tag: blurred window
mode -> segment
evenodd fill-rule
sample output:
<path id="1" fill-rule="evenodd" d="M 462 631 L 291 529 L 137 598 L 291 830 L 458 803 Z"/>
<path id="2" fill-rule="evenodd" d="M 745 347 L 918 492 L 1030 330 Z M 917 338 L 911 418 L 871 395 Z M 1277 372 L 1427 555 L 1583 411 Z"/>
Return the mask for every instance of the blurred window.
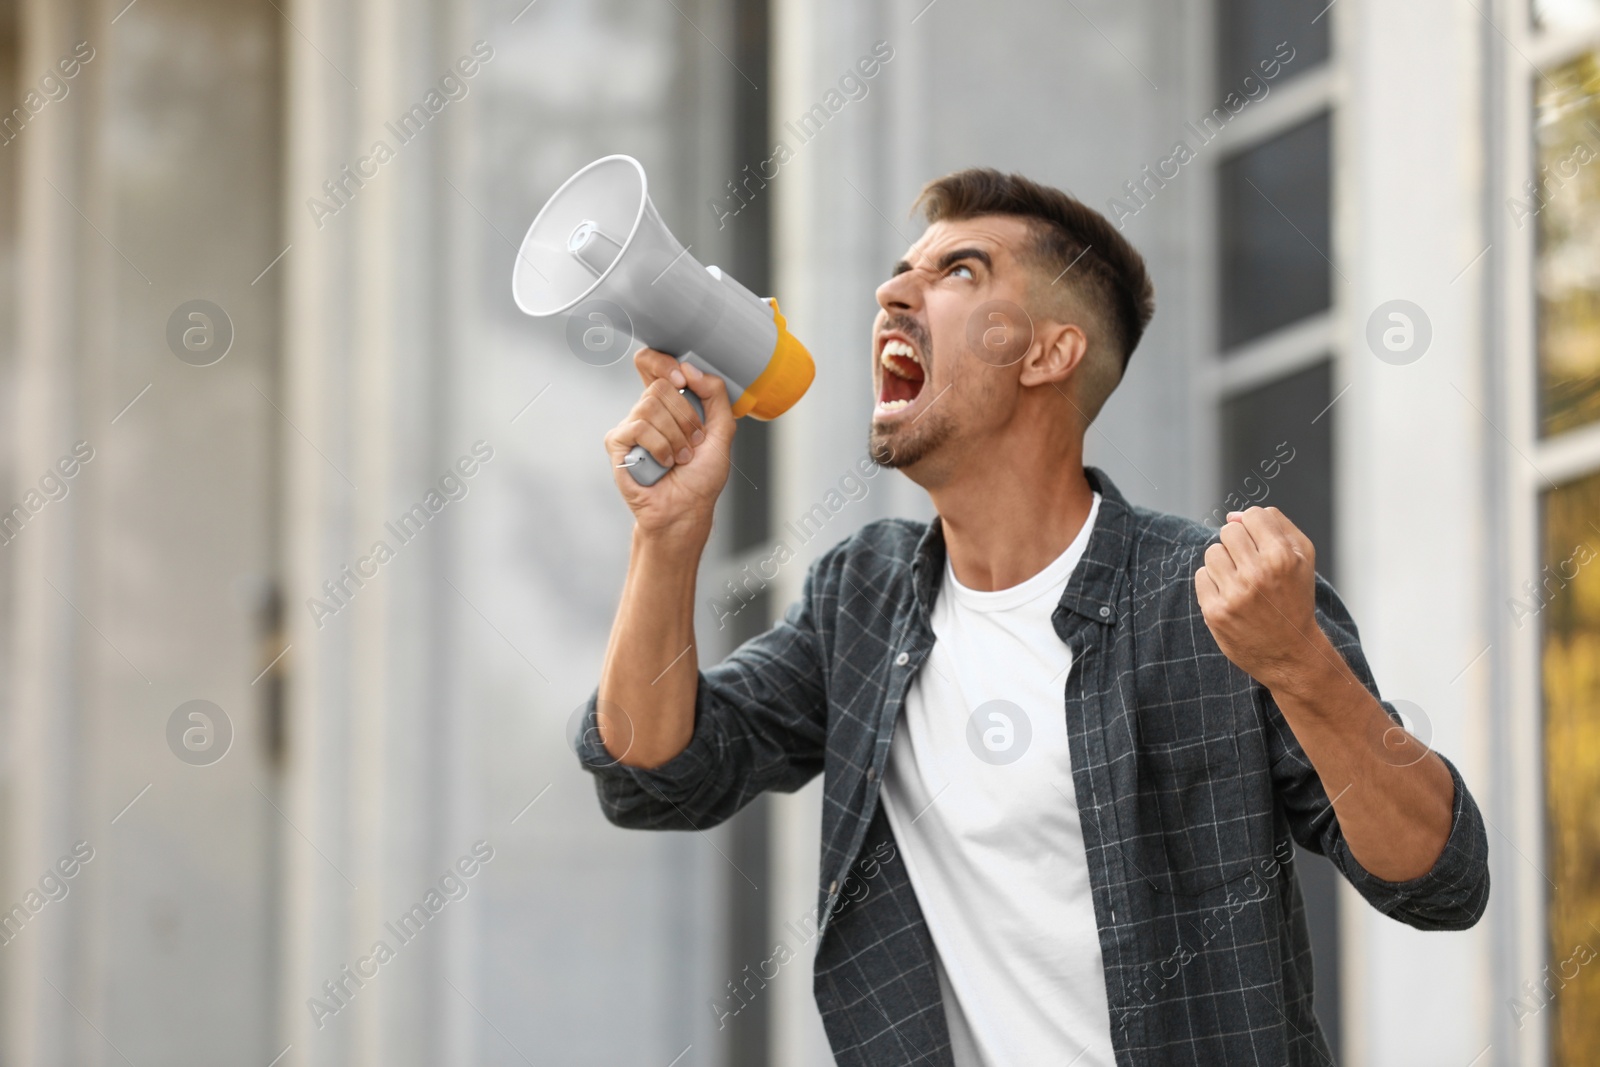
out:
<path id="1" fill-rule="evenodd" d="M 1210 517 L 1214 526 L 1225 520 L 1227 510 L 1259 505 L 1277 507 L 1310 538 L 1317 552 L 1317 571 L 1331 580 L 1334 559 L 1332 415 L 1329 410 L 1332 376 L 1330 362 L 1324 361 L 1225 400 L 1222 412 L 1222 493 L 1220 513 Z"/>
<path id="2" fill-rule="evenodd" d="M 1563 30 L 1575 28 L 1589 27 L 1600 21 L 1600 0 L 1532 0 L 1529 10 L 1535 27 L 1542 30 Z"/>
<path id="3" fill-rule="evenodd" d="M 1217 7 L 1217 61 L 1216 78 L 1220 93 L 1236 88 L 1246 75 L 1259 71 L 1259 62 L 1272 56 L 1281 42 L 1294 48 L 1294 61 L 1284 69 L 1284 81 L 1322 64 L 1330 55 L 1331 4 L 1326 0 L 1219 0 Z"/>
<path id="4" fill-rule="evenodd" d="M 1584 54 L 1535 80 L 1535 148 L 1538 171 L 1527 186 L 1512 195 L 1510 209 L 1519 229 L 1536 218 L 1538 247 L 1537 265 L 1539 408 L 1541 434 L 1552 435 L 1594 422 L 1600 415 L 1600 99 L 1600 61 L 1595 53 Z"/>
<path id="5" fill-rule="evenodd" d="M 1520 1010 L 1537 1014 L 1555 991 L 1548 1009 L 1551 1063 L 1557 1067 L 1600 1064 L 1600 960 L 1593 955 L 1600 945 L 1592 919 L 1600 913 L 1600 850 L 1595 833 L 1600 823 L 1600 535 L 1595 526 L 1600 513 L 1600 474 L 1594 474 L 1546 493 L 1542 503 L 1542 569 L 1537 579 L 1514 596 L 1511 607 L 1521 626 L 1543 621 L 1542 665 L 1545 767 L 1547 880 L 1555 886 L 1548 898 L 1548 967 L 1533 983 L 1538 993 L 1525 998 Z"/>
<path id="6" fill-rule="evenodd" d="M 1221 165 L 1218 178 L 1220 204 L 1219 247 L 1221 262 L 1221 345 L 1225 351 L 1330 307 L 1332 298 L 1331 263 L 1330 116 L 1325 113 L 1242 152 Z"/>

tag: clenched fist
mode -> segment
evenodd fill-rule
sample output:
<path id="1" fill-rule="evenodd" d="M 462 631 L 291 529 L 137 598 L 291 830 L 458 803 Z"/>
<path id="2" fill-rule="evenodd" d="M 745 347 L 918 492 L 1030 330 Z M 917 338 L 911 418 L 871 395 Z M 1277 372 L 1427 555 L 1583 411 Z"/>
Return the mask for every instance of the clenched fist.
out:
<path id="1" fill-rule="evenodd" d="M 716 500 L 728 477 L 735 424 L 724 381 L 659 351 L 643 347 L 633 358 L 645 390 L 628 415 L 605 436 L 605 447 L 611 461 L 615 482 L 634 515 L 640 531 L 651 534 L 682 532 L 700 538 L 709 532 Z M 670 471 L 655 486 L 640 486 L 621 464 L 634 445 L 640 445 Z M 678 389 L 686 387 L 699 396 L 706 411 L 704 426 Z"/>
<path id="2" fill-rule="evenodd" d="M 1270 689 L 1294 677 L 1313 656 L 1327 657 L 1332 648 L 1315 619 L 1315 552 L 1310 540 L 1275 507 L 1253 507 L 1243 512 L 1231 512 L 1220 532 L 1220 542 L 1206 549 L 1204 566 L 1194 575 L 1198 602 L 1207 625 L 1220 648 L 1231 661 Z"/>

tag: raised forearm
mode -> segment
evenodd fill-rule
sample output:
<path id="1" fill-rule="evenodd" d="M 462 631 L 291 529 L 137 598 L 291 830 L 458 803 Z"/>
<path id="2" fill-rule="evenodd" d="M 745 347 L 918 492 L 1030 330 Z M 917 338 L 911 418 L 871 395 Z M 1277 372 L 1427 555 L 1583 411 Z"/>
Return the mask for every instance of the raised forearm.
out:
<path id="1" fill-rule="evenodd" d="M 1392 721 L 1320 628 L 1316 616 L 1315 550 L 1308 538 L 1275 508 L 1255 508 L 1230 514 L 1195 578 L 1197 599 L 1209 629 L 1228 658 L 1269 689 L 1332 802 L 1350 852 L 1370 874 L 1387 881 L 1406 881 L 1429 872 L 1448 842 L 1454 807 L 1454 782 L 1442 761 Z"/>
<path id="2" fill-rule="evenodd" d="M 693 734 L 698 662 L 694 647 L 693 603 L 698 565 L 711 531 L 715 503 L 727 479 L 735 424 L 723 382 L 661 352 L 643 348 L 633 357 L 646 389 L 629 415 L 605 436 L 616 485 L 635 516 L 629 567 L 598 687 L 600 740 L 611 757 L 630 766 L 649 768 L 662 764 L 683 750 Z M 638 483 L 627 468 L 633 447 L 643 447 L 669 472 L 648 487 Z M 701 399 L 705 414 L 704 427 L 678 390 L 687 386 Z"/>
<path id="3" fill-rule="evenodd" d="M 692 530 L 679 533 L 646 533 L 636 527 L 633 536 L 629 567 L 601 674 L 598 715 L 601 741 L 612 757 L 627 765 L 648 768 L 662 764 L 683 750 L 693 733 L 699 662 L 694 643 L 693 603 L 698 566 L 709 531 Z"/>
<path id="4" fill-rule="evenodd" d="M 1298 664 L 1271 679 L 1267 686 L 1327 792 L 1352 855 L 1370 873 L 1389 882 L 1407 881 L 1429 872 L 1445 848 L 1452 824 L 1455 784 L 1440 757 L 1395 723 L 1357 678 L 1326 636 L 1313 626 Z"/>

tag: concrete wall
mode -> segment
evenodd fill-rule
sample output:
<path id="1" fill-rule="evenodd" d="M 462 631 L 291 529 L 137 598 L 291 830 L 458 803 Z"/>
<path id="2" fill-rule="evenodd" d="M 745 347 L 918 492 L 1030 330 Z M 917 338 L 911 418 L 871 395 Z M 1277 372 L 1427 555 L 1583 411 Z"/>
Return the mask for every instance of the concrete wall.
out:
<path id="1" fill-rule="evenodd" d="M 267 608 L 276 573 L 278 278 L 251 283 L 277 252 L 279 21 L 269 6 L 171 2 L 134 9 L 112 26 L 113 11 L 81 3 L 22 4 L 20 49 L 5 109 L 83 42 L 68 92 L 39 109 L 4 148 L 20 171 L 6 209 L 19 221 L 15 399 L 7 455 L 17 499 L 81 439 L 94 457 L 5 545 L 13 588 L 5 770 L 8 799 L 4 892 L 8 909 L 80 840 L 93 857 L 76 871 L 64 899 L 44 905 L 6 946 L 5 1061 L 35 1064 L 97 1063 L 112 1054 L 102 1033 L 135 1060 L 178 1064 L 271 1058 L 277 847 L 285 828 L 268 803 L 278 774 L 270 745 L 271 681 L 255 684 L 271 634 Z M 180 360 L 166 342 L 169 317 L 196 297 L 224 308 L 235 336 L 226 359 L 207 367 Z M 234 735 L 225 760 L 207 766 L 182 762 L 167 743 L 168 718 L 192 699 L 213 701 Z"/>
<path id="2" fill-rule="evenodd" d="M 413 0 L 390 4 L 24 1 L 1 68 L 30 83 L 83 40 L 96 56 L 0 153 L 0 275 L 17 286 L 5 325 L 5 508 L 81 438 L 96 457 L 5 546 L 5 743 L 0 783 L 0 907 L 9 907 L 80 839 L 95 856 L 0 952 L 1 1063 L 328 1063 L 724 1063 L 726 1044 L 708 1005 L 726 992 L 729 879 L 759 880 L 774 930 L 815 906 L 819 787 L 772 805 L 773 870 L 737 871 L 725 828 L 681 836 L 626 833 L 606 825 L 568 747 L 569 718 L 594 684 L 626 558 L 629 517 L 612 489 L 599 439 L 637 395 L 631 366 L 587 367 L 567 352 L 563 324 L 526 319 L 509 300 L 513 248 L 541 202 L 580 164 L 617 150 L 644 160 L 661 213 L 702 263 L 731 262 L 733 238 L 708 207 L 749 162 L 732 151 L 732 88 L 752 81 L 734 60 L 732 0 L 664 4 Z M 1507 133 L 1501 85 L 1528 75 L 1508 40 L 1470 6 L 1342 0 L 1325 14 L 1335 24 L 1335 356 L 1340 583 L 1385 689 L 1424 708 L 1433 743 L 1461 765 L 1493 825 L 1495 896 L 1487 923 L 1469 935 L 1418 935 L 1344 897 L 1345 1059 L 1367 1064 L 1541 1063 L 1542 1036 L 1513 1029 L 1504 999 L 1543 965 L 1533 644 L 1509 626 L 1495 593 L 1530 576 L 1533 476 L 1511 442 L 1527 440 L 1525 387 L 1498 349 L 1526 323 L 1526 250 L 1493 218 Z M 1208 4 L 774 0 L 771 76 L 755 86 L 793 157 L 763 191 L 775 210 L 774 294 L 819 361 L 813 393 L 773 427 L 772 529 L 810 510 L 865 449 L 873 291 L 919 231 L 905 210 L 924 180 L 972 163 L 1022 171 L 1101 206 L 1213 104 Z M 1088 453 L 1135 502 L 1199 516 L 1217 499 L 1211 184 L 1202 168 L 1187 169 L 1127 226 L 1154 271 L 1159 313 L 1091 438 Z M 457 900 L 321 1023 L 307 1005 L 481 839 L 495 850 Z M 495 458 L 342 604 L 324 591 L 481 440 Z M 781 611 L 816 553 L 876 517 L 930 515 L 920 490 L 884 472 L 780 573 L 770 606 Z M 829 1063 L 804 961 L 771 985 L 773 1063 Z M 1379 362 L 1364 340 L 1368 314 L 1395 297 L 1422 305 L 1434 329 L 1428 356 L 1406 367 Z M 235 333 L 227 358 L 199 367 L 168 347 L 168 319 L 193 298 L 222 306 Z M 186 763 L 168 741 L 168 719 L 193 698 L 220 706 L 234 737 L 220 761 Z M 881 40 L 894 52 L 868 89 L 803 142 L 787 129 Z M 466 87 L 402 145 L 386 130 L 480 42 L 493 51 Z M 324 189 L 382 139 L 396 152 L 339 204 Z M 701 578 L 707 603 L 730 565 L 720 542 Z M 701 662 L 727 650 L 703 612 Z M 1487 10 L 1503 26 L 1522 9 L 1508 2 Z"/>
<path id="3" fill-rule="evenodd" d="M 1515 848 L 1505 836 L 1505 800 L 1495 789 L 1490 731 L 1491 695 L 1498 655 L 1476 656 L 1505 637 L 1496 623 L 1504 606 L 1488 594 L 1495 566 L 1493 531 L 1499 522 L 1488 467 L 1500 444 L 1484 365 L 1494 350 L 1485 335 L 1491 278 L 1486 247 L 1484 36 L 1494 34 L 1477 12 L 1444 3 L 1391 6 L 1363 3 L 1341 6 L 1336 24 L 1346 72 L 1336 137 L 1338 214 L 1334 258 L 1343 276 L 1337 388 L 1350 390 L 1332 411 L 1339 450 L 1342 588 L 1386 693 L 1418 704 L 1430 721 L 1433 745 L 1459 764 L 1489 822 L 1495 896 L 1489 919 L 1470 933 L 1445 936 L 1419 933 L 1374 913 L 1347 890 L 1345 990 L 1351 1018 L 1348 1058 L 1352 1064 L 1452 1064 L 1469 1062 L 1522 1063 L 1504 1028 L 1511 1016 L 1490 983 L 1510 962 L 1491 948 L 1512 916 Z M 1432 347 L 1415 363 L 1397 366 L 1378 360 L 1366 339 L 1367 318 L 1379 305 L 1398 298 L 1414 301 L 1432 321 Z"/>

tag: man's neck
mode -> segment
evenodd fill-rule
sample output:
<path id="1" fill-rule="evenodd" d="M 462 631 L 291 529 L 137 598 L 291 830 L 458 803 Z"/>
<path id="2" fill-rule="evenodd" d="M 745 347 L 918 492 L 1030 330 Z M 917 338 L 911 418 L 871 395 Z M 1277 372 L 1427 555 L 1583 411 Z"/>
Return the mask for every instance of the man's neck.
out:
<path id="1" fill-rule="evenodd" d="M 954 480 L 929 493 L 942 522 L 946 550 L 957 580 L 970 589 L 988 591 L 1013 587 L 1040 572 L 1065 551 L 1088 521 L 1094 494 L 1084 473 L 1080 448 L 1064 462 L 1029 464 L 997 464 L 974 476 Z"/>

